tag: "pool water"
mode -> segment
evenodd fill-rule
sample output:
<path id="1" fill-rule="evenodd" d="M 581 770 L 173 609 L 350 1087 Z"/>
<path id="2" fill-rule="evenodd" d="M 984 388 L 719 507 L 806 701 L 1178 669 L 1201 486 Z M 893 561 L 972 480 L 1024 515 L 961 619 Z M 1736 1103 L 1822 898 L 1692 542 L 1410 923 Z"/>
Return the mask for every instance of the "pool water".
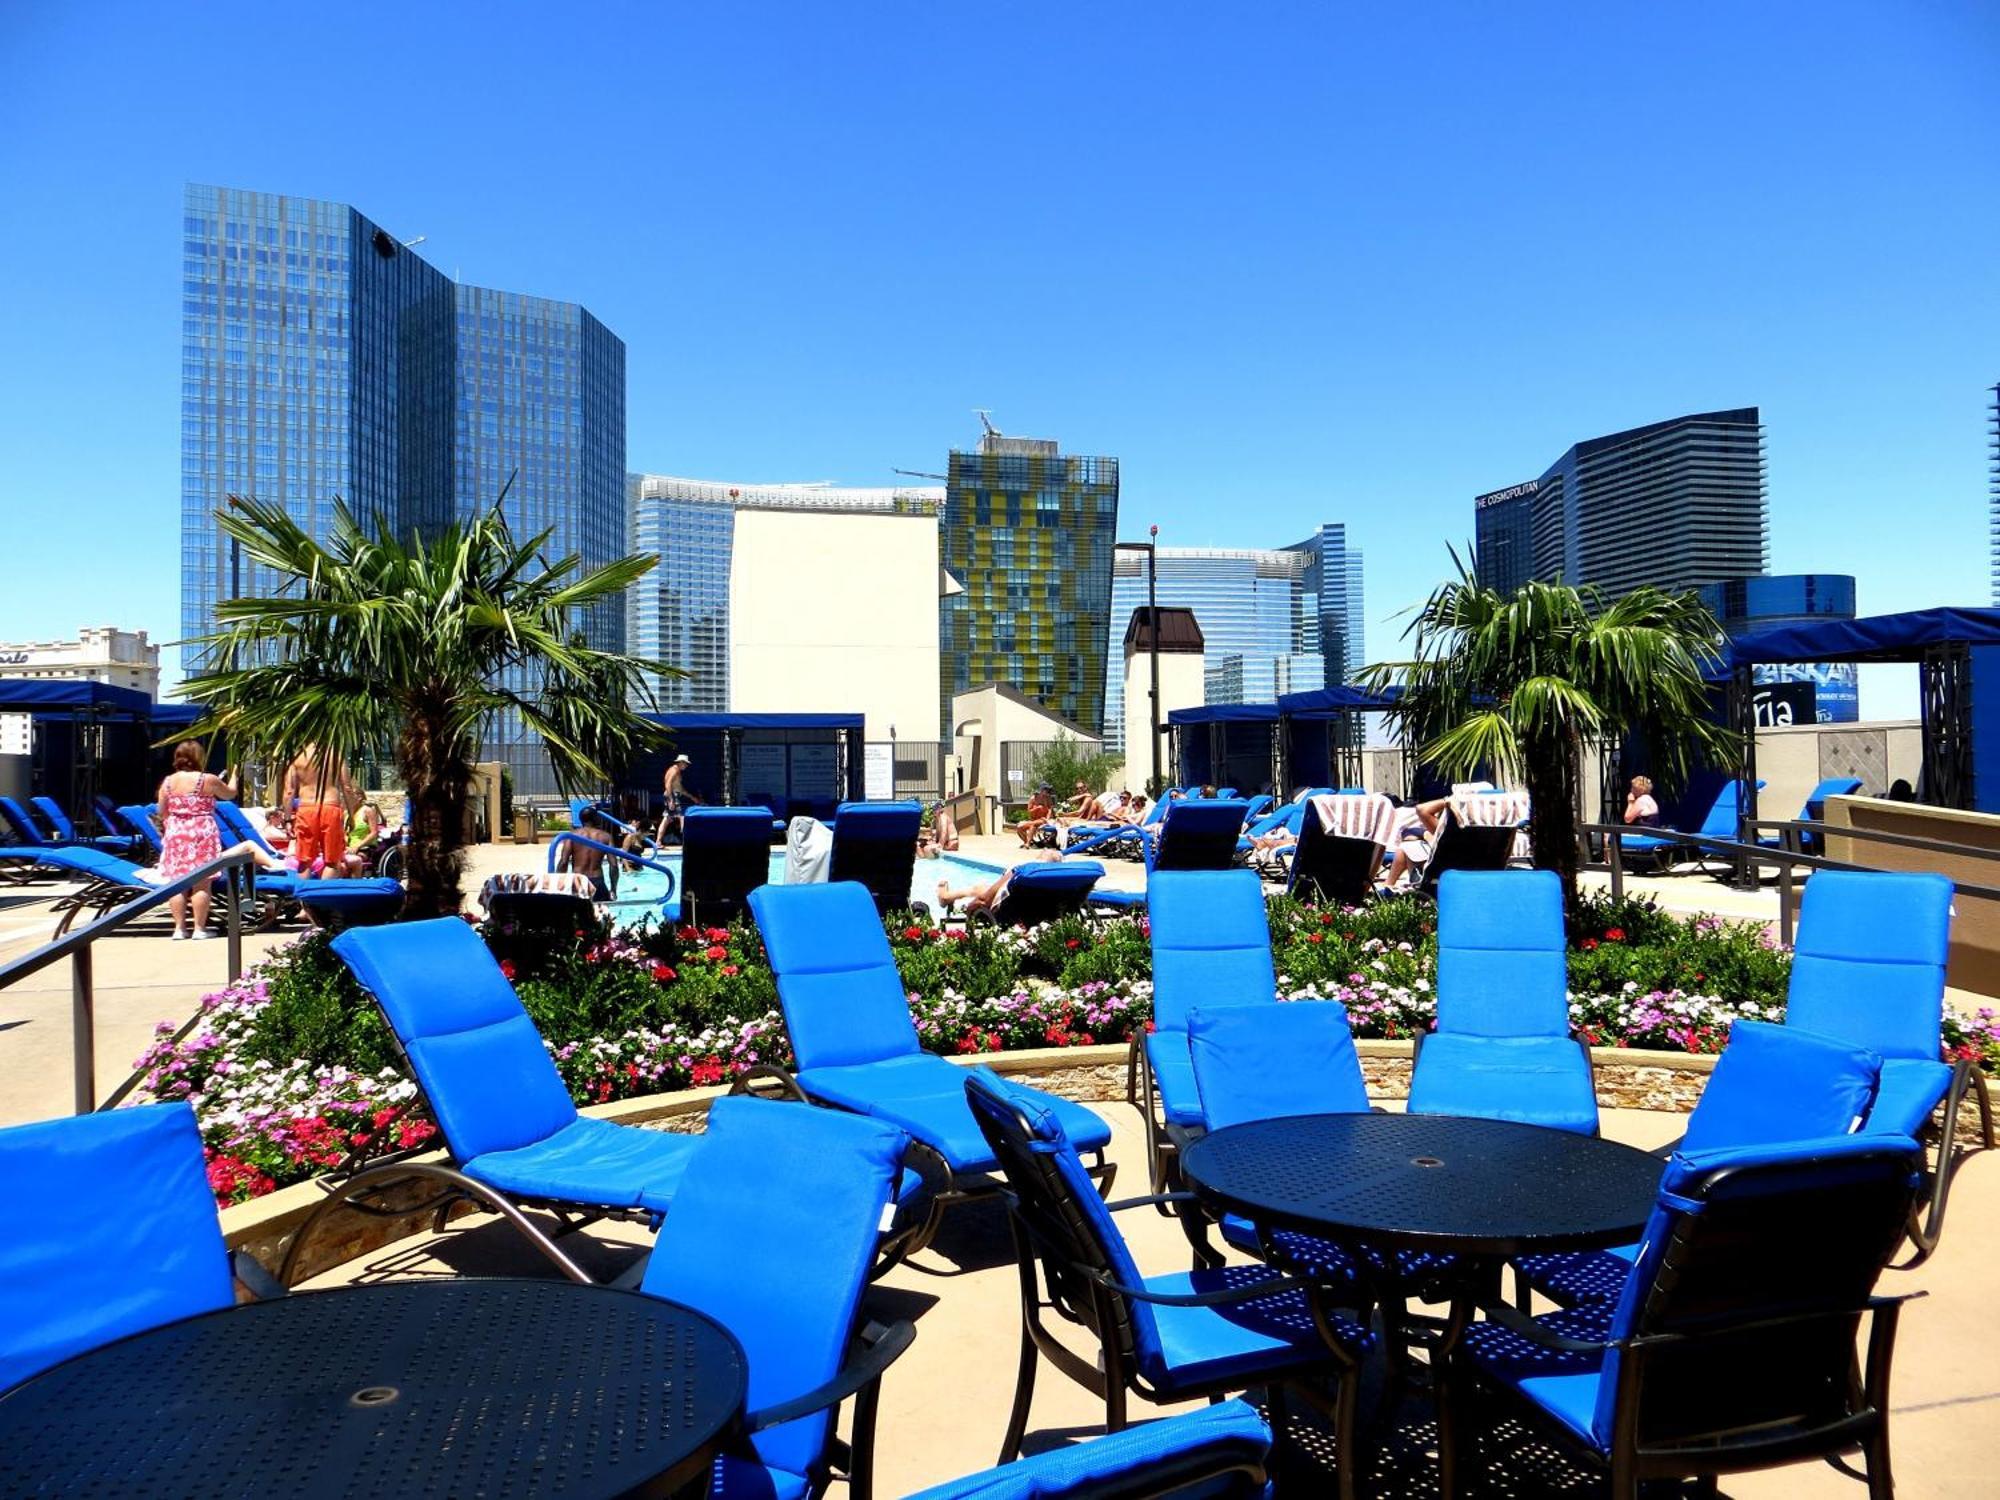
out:
<path id="1" fill-rule="evenodd" d="M 945 853 L 936 859 L 919 858 L 915 863 L 910 894 L 912 906 L 936 913 L 938 881 L 948 881 L 954 890 L 988 882 L 1002 872 L 1002 867 Z M 616 901 L 609 906 L 613 920 L 623 926 L 634 926 L 645 917 L 658 915 L 660 902 L 666 893 L 666 877 L 647 868 L 628 868 L 621 874 Z M 674 893 L 679 894 L 681 857 L 677 850 L 651 856 L 674 872 Z M 782 850 L 774 850 L 769 863 L 769 883 L 782 884 L 787 860 Z"/>

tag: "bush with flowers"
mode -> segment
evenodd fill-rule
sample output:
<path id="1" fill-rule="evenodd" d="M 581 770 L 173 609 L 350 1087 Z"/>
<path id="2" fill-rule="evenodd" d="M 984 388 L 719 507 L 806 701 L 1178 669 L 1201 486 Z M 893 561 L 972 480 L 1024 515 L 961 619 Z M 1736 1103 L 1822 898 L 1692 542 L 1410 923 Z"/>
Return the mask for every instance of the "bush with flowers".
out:
<path id="1" fill-rule="evenodd" d="M 323 937 L 309 935 L 273 955 L 240 983 L 208 997 L 189 1035 L 176 1041 L 167 1026 L 139 1063 L 146 1093 L 195 1103 L 209 1149 L 211 1181 L 221 1202 L 239 1201 L 327 1170 L 353 1151 L 422 1144 L 434 1128 L 416 1113 L 396 1114 L 414 1098 L 385 1025 Z M 755 928 L 742 922 L 727 928 L 649 925 L 547 934 L 488 925 L 481 931 L 541 1032 L 560 1076 L 579 1105 L 726 1082 L 758 1063 L 791 1064 L 773 979 Z M 1032 929 L 949 926 L 906 914 L 892 919 L 887 930 L 921 1044 L 944 1055 L 1123 1042 L 1147 1026 L 1151 1012 L 1149 929 L 1143 914 L 1102 921 L 1067 919 Z M 1735 1016 L 1781 1019 L 1790 960 L 1761 925 L 1671 915 L 1646 901 L 1586 896 L 1573 921 L 1569 959 L 1571 1020 L 1592 1045 L 1718 1052 Z M 1413 898 L 1386 899 L 1362 908 L 1321 908 L 1277 897 L 1268 911 L 1280 996 L 1341 1001 L 1358 1037 L 1407 1038 L 1435 1021 L 1436 909 Z M 2000 1019 L 1991 1010 L 1946 1020 L 1947 1050 L 2000 1072 Z"/>

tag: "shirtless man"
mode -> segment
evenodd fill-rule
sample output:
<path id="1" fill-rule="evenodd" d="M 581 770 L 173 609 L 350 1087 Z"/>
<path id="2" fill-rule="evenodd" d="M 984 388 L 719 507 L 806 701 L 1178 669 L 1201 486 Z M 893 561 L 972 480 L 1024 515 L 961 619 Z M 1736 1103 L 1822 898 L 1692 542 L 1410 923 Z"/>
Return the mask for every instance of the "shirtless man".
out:
<path id="1" fill-rule="evenodd" d="M 664 809 L 659 827 L 658 838 L 663 844 L 671 833 L 678 836 L 685 806 L 692 803 L 699 803 L 700 799 L 687 790 L 685 783 L 686 773 L 691 764 L 691 757 L 681 753 L 667 769 L 663 777 Z"/>
<path id="2" fill-rule="evenodd" d="M 344 762 L 310 742 L 299 750 L 285 771 L 281 804 L 290 811 L 293 831 L 292 853 L 302 871 L 331 878 L 343 874 L 349 809 L 360 801 L 359 789 Z"/>
<path id="3" fill-rule="evenodd" d="M 1073 788 L 1073 805 L 1065 811 L 1064 816 L 1077 822 L 1104 822 L 1109 817 L 1100 799 L 1090 791 L 1086 783 L 1078 779 Z"/>

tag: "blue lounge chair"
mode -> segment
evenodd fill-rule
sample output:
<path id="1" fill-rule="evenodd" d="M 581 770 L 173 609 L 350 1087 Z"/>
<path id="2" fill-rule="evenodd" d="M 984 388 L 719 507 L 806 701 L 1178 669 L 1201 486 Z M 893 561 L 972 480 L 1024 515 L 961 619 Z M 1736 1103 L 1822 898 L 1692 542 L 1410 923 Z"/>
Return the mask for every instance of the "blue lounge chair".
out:
<path id="1" fill-rule="evenodd" d="M 1232 1400 L 1040 1454 L 922 1490 L 906 1500 L 1264 1500 L 1272 1434 L 1262 1417 L 1244 1401 Z"/>
<path id="2" fill-rule="evenodd" d="M 1381 874 L 1383 846 L 1372 838 L 1344 836 L 1327 832 L 1317 814 L 1307 808 L 1301 817 L 1287 872 L 1287 894 L 1299 900 L 1358 906 L 1370 897 Z"/>
<path id="3" fill-rule="evenodd" d="M 909 1249 L 925 1246 L 944 1210 L 964 1198 L 993 1191 L 996 1163 L 966 1104 L 963 1068 L 921 1049 L 903 984 L 873 901 L 857 882 L 763 886 L 751 892 L 749 902 L 773 971 L 797 1072 L 761 1065 L 739 1082 L 745 1088 L 765 1079 L 791 1095 L 882 1119 L 899 1127 L 941 1165 L 945 1179 L 928 1223 Z M 1096 1153 L 1102 1181 L 1108 1191 L 1114 1168 L 1102 1158 L 1112 1132 L 1102 1119 L 1084 1105 L 1039 1094 L 1083 1149 Z"/>
<path id="4" fill-rule="evenodd" d="M 1831 797 L 1852 795 L 1861 789 L 1862 779 L 1854 777 L 1823 778 L 1808 794 L 1795 821 L 1816 824 L 1823 822 L 1825 802 Z M 1815 854 L 1823 853 L 1824 838 L 1819 832 L 1799 830 L 1797 834 L 1797 846 L 1801 852 Z M 1783 847 L 1787 840 L 1779 835 L 1763 835 L 1756 842 L 1765 847 Z"/>
<path id="5" fill-rule="evenodd" d="M 1158 871 L 1227 870 L 1234 865 L 1246 818 L 1247 805 L 1239 800 L 1185 800 L 1172 804 L 1150 836 L 1143 841 L 1149 876 Z"/>
<path id="6" fill-rule="evenodd" d="M 523 1203 L 554 1209 L 564 1234 L 605 1216 L 661 1218 L 700 1139 L 580 1116 L 534 1025 L 486 944 L 463 920 L 448 917 L 344 931 L 331 946 L 377 1003 L 442 1135 L 451 1162 L 397 1161 L 353 1173 L 299 1229 L 279 1279 L 284 1279 L 321 1218 L 357 1196 L 404 1177 L 422 1177 L 438 1186 L 438 1211 L 461 1197 L 505 1218 L 572 1281 L 589 1282 L 581 1268 L 521 1212 Z"/>
<path id="7" fill-rule="evenodd" d="M 9 826 L 11 842 L 17 848 L 52 849 L 73 848 L 98 850 L 108 853 L 121 854 L 129 850 L 132 840 L 126 838 L 88 839 L 76 837 L 74 828 L 65 816 L 59 826 L 52 818 L 48 826 L 54 833 L 45 832 L 41 822 L 14 797 L 0 796 L 0 820 Z M 60 831 L 64 826 L 70 829 L 67 837 Z M 38 804 L 49 799 L 36 799 Z"/>
<path id="8" fill-rule="evenodd" d="M 835 810 L 828 878 L 830 882 L 857 881 L 866 887 L 881 914 L 910 908 L 918 836 L 923 822 L 923 807 L 915 801 L 901 802 L 843 802 Z"/>
<path id="9" fill-rule="evenodd" d="M 892 1198 L 908 1137 L 891 1125 L 851 1115 L 742 1098 L 724 1098 L 710 1108 L 702 1148 L 688 1164 L 644 1274 L 641 1290 L 695 1309 L 726 1327 L 740 1342 L 748 1363 L 747 1416 L 712 1470 L 708 1494 L 716 1500 L 798 1500 L 823 1494 L 844 1445 L 851 1496 L 868 1500 L 880 1376 L 915 1337 L 910 1323 L 862 1329 L 858 1312 L 876 1253 L 879 1226 Z M 840 1403 L 856 1398 L 851 1443 L 836 1444 L 833 1421 Z"/>
<path id="10" fill-rule="evenodd" d="M 54 833 L 56 842 L 66 845 L 82 845 L 100 848 L 113 852 L 130 854 L 138 841 L 134 836 L 125 833 L 107 822 L 101 835 L 88 836 L 81 833 L 62 807 L 49 796 L 36 796 L 31 799 L 32 807 L 41 813 Z"/>
<path id="11" fill-rule="evenodd" d="M 661 904 L 667 922 L 691 921 L 725 927 L 745 910 L 749 892 L 770 879 L 770 821 L 763 808 L 693 806 L 683 814 L 681 878 L 678 897 L 670 897 Z"/>
<path id="12" fill-rule="evenodd" d="M 1959 1109 L 1969 1091 L 1978 1105 L 1984 1146 L 1991 1150 L 1995 1140 L 1990 1093 L 1975 1062 L 1943 1062 L 1942 1013 L 1950 935 L 1952 883 L 1942 875 L 1820 870 L 1807 882 L 1801 902 L 1788 994 L 1787 1023 L 1876 1051 L 1883 1058 L 1879 1091 L 1862 1130 L 1913 1136 L 1928 1147 L 1923 1203 L 1909 1226 L 1917 1264 L 1934 1252 L 1943 1222 L 1951 1181 L 1963 1156 L 1956 1142 Z"/>
<path id="13" fill-rule="evenodd" d="M 1706 846 L 1643 832 L 1619 834 L 1620 848 L 1626 856 L 1651 856 L 1657 870 L 1664 871 L 1672 865 L 1691 860 L 1702 863 L 1710 852 Z M 1736 841 L 1741 831 L 1741 782 L 1728 778 L 1717 786 L 1714 797 L 1697 826 L 1690 831 L 1699 836 L 1720 840 Z M 1760 791 L 1766 784 L 1760 779 L 1756 785 Z"/>
<path id="14" fill-rule="evenodd" d="M 1105 872 L 1103 865 L 1090 859 L 1023 864 L 1013 870 L 997 901 L 990 908 L 975 915 L 974 920 L 997 926 L 1031 926 L 1082 913 Z"/>
<path id="15" fill-rule="evenodd" d="M 1765 1146 L 1853 1133 L 1872 1108 L 1883 1064 L 1879 1054 L 1801 1029 L 1739 1019 L 1731 1028 L 1730 1040 L 1688 1119 L 1685 1134 L 1673 1149 L 1686 1153 Z M 1526 1307 L 1529 1286 L 1565 1306 L 1616 1301 L 1639 1250 L 1637 1243 L 1608 1250 L 1530 1255 L 1515 1261 L 1520 1284 L 1516 1302 Z"/>
<path id="16" fill-rule="evenodd" d="M 1919 1148 L 1906 1137 L 1859 1135 L 1672 1158 L 1638 1256 L 1616 1304 L 1531 1317 L 1497 1304 L 1467 1332 L 1464 1349 L 1484 1393 L 1608 1477 L 1612 1500 L 1636 1500 L 1642 1481 L 1719 1475 L 1863 1451 L 1871 1496 L 1889 1496 L 1888 1390 L 1899 1301 L 1871 1295 L 1911 1213 Z M 1865 1355 L 1856 1360 L 1857 1326 L 1868 1323 Z"/>
<path id="17" fill-rule="evenodd" d="M 1177 801 L 1168 792 L 1150 803 L 1137 824 L 1078 825 L 1072 829 L 1069 840 L 1064 847 L 1065 856 L 1070 856 L 1103 850 L 1142 858 L 1147 836 L 1158 824 L 1168 806 Z"/>
<path id="18" fill-rule="evenodd" d="M 1044 1358 L 1105 1401 L 1106 1429 L 1116 1433 L 1126 1426 L 1128 1393 L 1152 1402 L 1175 1402 L 1265 1386 L 1273 1422 L 1282 1441 L 1286 1398 L 1295 1392 L 1315 1401 L 1332 1419 L 1341 1496 L 1354 1494 L 1355 1367 L 1372 1342 L 1366 1327 L 1340 1308 L 1327 1287 L 1303 1288 L 1261 1266 L 1207 1266 L 1188 1272 L 1142 1277 L 1114 1220 L 1114 1208 L 1098 1198 L 1058 1114 L 1039 1097 L 981 1068 L 965 1081 L 973 1112 L 1007 1178 L 1007 1201 L 1020 1275 L 1022 1346 L 1015 1398 L 1000 1456 L 1003 1465 L 1017 1457 L 1027 1424 L 1039 1359 Z M 1072 1351 L 1043 1318 L 1047 1312 L 1093 1334 L 1102 1351 L 1096 1361 Z M 1337 1386 L 1330 1409 L 1312 1386 L 1328 1378 Z M 1118 1208 L 1163 1204 L 1155 1195 L 1119 1203 Z"/>
<path id="19" fill-rule="evenodd" d="M 1238 1005 L 1276 1005 L 1276 988 L 1267 911 L 1261 882 L 1252 871 L 1236 870 L 1163 872 L 1149 879 L 1150 938 L 1153 972 L 1153 1029 L 1133 1039 L 1128 1055 L 1127 1100 L 1145 1120 L 1150 1184 L 1155 1193 L 1167 1190 L 1173 1162 L 1184 1141 L 1203 1127 L 1204 1117 L 1188 1049 L 1188 1016 L 1197 1007 L 1211 1011 Z"/>
<path id="20" fill-rule="evenodd" d="M 22 1215 L 0 1239 L 0 1392 L 88 1349 L 177 1320 L 230 1307 L 235 1301 L 231 1258 L 223 1242 L 194 1113 L 185 1102 L 129 1108 L 0 1129 L 0 1198 Z M 235 1274 L 259 1296 L 279 1289 L 248 1257 L 238 1257 Z"/>
<path id="21" fill-rule="evenodd" d="M 126 826 L 141 842 L 141 847 L 155 858 L 163 851 L 163 841 L 156 820 L 156 806 L 152 804 L 134 804 L 120 807 L 117 811 Z"/>
<path id="22" fill-rule="evenodd" d="M 1408 1105 L 1409 1112 L 1510 1120 L 1595 1135 L 1598 1117 L 1588 1050 L 1570 1033 L 1566 981 L 1566 949 L 1561 884 L 1554 871 L 1457 871 L 1441 879 L 1438 897 L 1437 1027 L 1418 1038 Z"/>

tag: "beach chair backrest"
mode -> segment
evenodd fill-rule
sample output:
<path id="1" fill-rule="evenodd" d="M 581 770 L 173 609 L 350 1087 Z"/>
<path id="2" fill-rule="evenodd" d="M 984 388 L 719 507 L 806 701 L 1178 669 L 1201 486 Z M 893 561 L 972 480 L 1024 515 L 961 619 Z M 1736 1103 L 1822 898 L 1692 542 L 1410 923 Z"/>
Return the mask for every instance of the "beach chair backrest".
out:
<path id="1" fill-rule="evenodd" d="M 1560 878 L 1552 871 L 1454 871 L 1445 874 L 1438 887 L 1437 1030 L 1489 1037 L 1569 1036 L 1565 931 Z"/>
<path id="2" fill-rule="evenodd" d="M 880 1227 L 908 1141 L 901 1130 L 867 1116 L 748 1098 L 723 1098 L 711 1104 L 700 1149 L 691 1156 L 644 1272 L 642 1291 L 695 1309 L 725 1326 L 744 1348 L 749 1370 L 747 1408 L 755 1412 L 804 1395 L 836 1376 L 849 1352 L 860 1302 L 876 1257 Z M 748 1440 L 763 1464 L 794 1474 L 810 1474 L 820 1462 L 831 1434 L 833 1412 L 826 1409 L 755 1433 Z"/>
<path id="3" fill-rule="evenodd" d="M 1454 871 L 1502 873 L 1513 852 L 1517 831 L 1512 825 L 1469 827 L 1460 822 L 1448 806 L 1441 812 L 1430 859 L 1425 865 L 1418 889 L 1435 893 L 1445 875 Z"/>
<path id="4" fill-rule="evenodd" d="M 923 819 L 923 807 L 915 801 L 896 802 L 843 802 L 834 810 L 829 879 L 834 882 L 858 881 L 868 888 L 880 912 L 910 906 L 916 846 Z"/>
<path id="5" fill-rule="evenodd" d="M 1297 843 L 1293 851 L 1287 887 L 1288 894 L 1302 900 L 1357 905 L 1366 900 L 1380 873 L 1382 845 L 1371 838 L 1329 833 L 1315 807 L 1307 807 L 1300 820 Z"/>
<path id="6" fill-rule="evenodd" d="M 1153 965 L 1153 1005 L 1155 1026 L 1160 1030 L 1184 1031 L 1192 1009 L 1276 1003 L 1276 985 L 1267 912 L 1261 881 L 1249 870 L 1157 872 L 1149 881 L 1147 895 Z"/>
<path id="7" fill-rule="evenodd" d="M 39 795 L 31 798 L 32 807 L 41 813 L 57 839 L 66 842 L 75 842 L 78 837 L 77 829 L 63 808 L 49 796 Z"/>
<path id="8" fill-rule="evenodd" d="M 1263 1007 L 1195 1008 L 1188 1018 L 1188 1042 L 1204 1122 L 1209 1131 L 1244 1122 L 1314 1114 L 1366 1112 L 1370 1107 L 1360 1063 L 1344 1007 L 1337 1001 L 1304 1000 Z"/>
<path id="9" fill-rule="evenodd" d="M 1105 866 L 1092 859 L 1022 865 L 1014 870 L 990 914 L 994 924 L 1031 926 L 1080 912 L 1098 881 L 1105 875 Z"/>
<path id="10" fill-rule="evenodd" d="M 681 909 L 686 918 L 706 924 L 726 925 L 743 911 L 750 891 L 770 879 L 771 822 L 764 808 L 691 806 L 683 815 L 683 853 L 681 883 Z"/>
<path id="11" fill-rule="evenodd" d="M 864 886 L 852 881 L 805 885 L 762 885 L 747 898 L 771 965 L 795 1058 L 801 1070 L 864 1064 L 921 1052 L 904 987 L 873 899 Z"/>
<path id="12" fill-rule="evenodd" d="M 541 1141 L 575 1120 L 577 1111 L 534 1024 L 483 939 L 459 917 L 447 917 L 381 926 L 348 929 L 330 944 L 381 1008 L 452 1151 L 460 1161 Z"/>
<path id="13" fill-rule="evenodd" d="M 1608 1329 L 1610 1339 L 1673 1338 L 1679 1342 L 1632 1350 L 1612 1347 L 1605 1356 L 1591 1428 L 1601 1444 L 1610 1445 L 1623 1379 L 1642 1377 L 1636 1439 L 1640 1446 L 1698 1443 L 1708 1437 L 1824 1421 L 1850 1386 L 1857 1327 L 1881 1271 L 1902 1243 L 1916 1187 L 1917 1146 L 1905 1136 L 1847 1136 L 1674 1156 L 1661 1179 L 1660 1196 Z"/>
<path id="14" fill-rule="evenodd" d="M 1152 869 L 1159 871 L 1194 870 L 1226 870 L 1234 863 L 1248 805 L 1240 801 L 1193 799 L 1175 803 L 1163 819 L 1154 838 Z"/>
<path id="15" fill-rule="evenodd" d="M 51 842 L 34 819 L 15 798 L 0 795 L 0 821 L 7 823 L 13 843 L 25 847 L 47 847 Z"/>
<path id="16" fill-rule="evenodd" d="M 148 804 L 133 804 L 120 807 L 118 811 L 123 820 L 156 854 L 161 852 L 163 845 L 161 833 L 155 822 L 156 806 Z"/>
<path id="17" fill-rule="evenodd" d="M 1731 1025 L 1728 1042 L 1690 1115 L 1678 1149 L 1685 1154 L 1850 1134 L 1867 1118 L 1878 1086 L 1882 1060 L 1878 1053 L 1803 1029 L 1740 1018 Z"/>
<path id="18" fill-rule="evenodd" d="M 0 1238 L 0 1391 L 69 1357 L 120 1338 L 232 1304 L 234 1288 L 194 1112 L 185 1102 L 126 1108 L 0 1129 L 0 1196 L 19 1217 Z"/>
<path id="19" fill-rule="evenodd" d="M 1807 881 L 1801 901 L 1787 1002 L 1787 1023 L 1875 1050 L 1885 1058 L 1936 1061 L 1940 1056 L 1943 999 L 1949 948 L 1953 884 L 1945 875 L 1923 873 L 1819 870 Z"/>

